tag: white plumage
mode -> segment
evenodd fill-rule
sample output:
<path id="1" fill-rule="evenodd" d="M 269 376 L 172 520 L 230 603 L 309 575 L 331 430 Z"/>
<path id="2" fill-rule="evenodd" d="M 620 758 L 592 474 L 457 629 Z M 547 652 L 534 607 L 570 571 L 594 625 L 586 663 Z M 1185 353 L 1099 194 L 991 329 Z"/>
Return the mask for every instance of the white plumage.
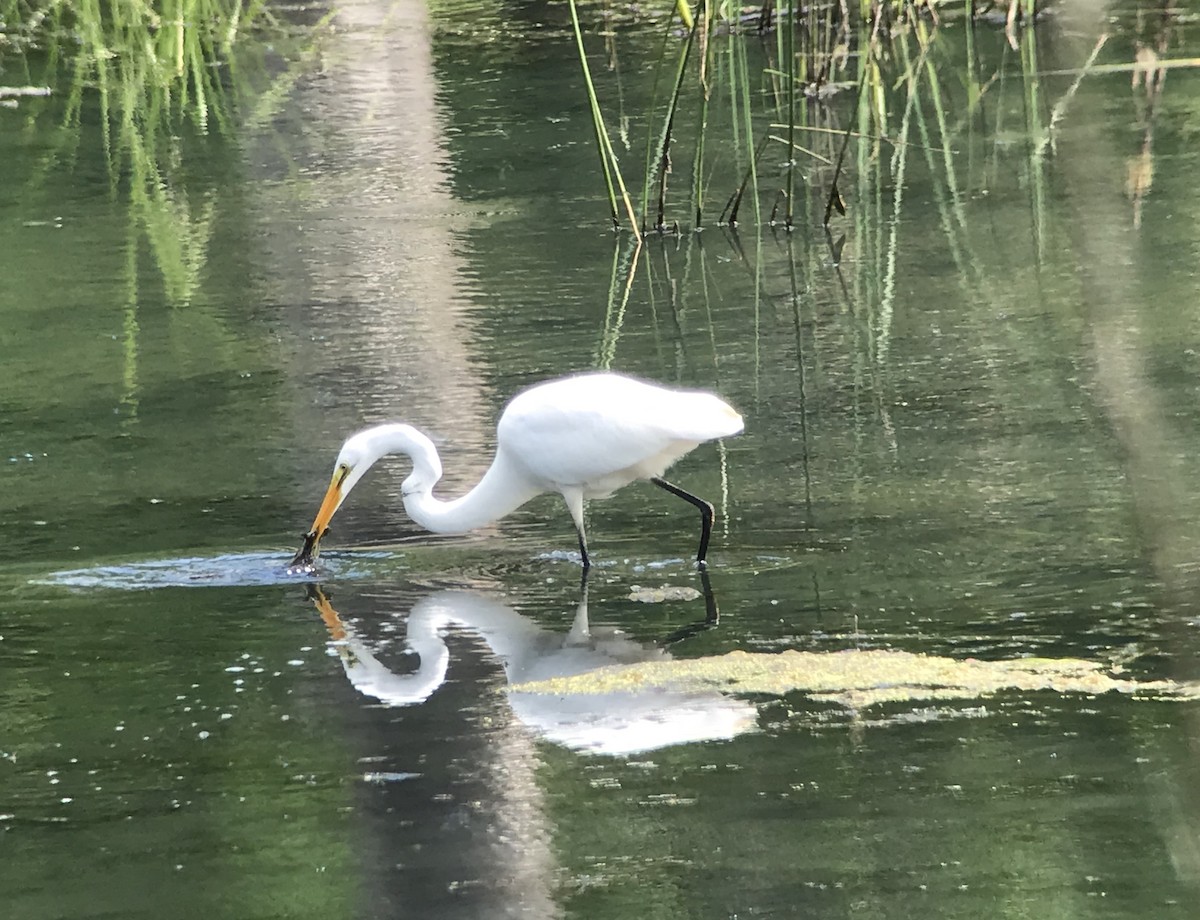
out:
<path id="1" fill-rule="evenodd" d="M 416 523 L 435 533 L 462 533 L 497 520 L 543 492 L 558 492 L 563 496 L 576 526 L 584 567 L 589 565 L 583 521 L 584 500 L 603 498 L 636 479 L 648 479 L 701 509 L 702 529 L 698 561 L 704 564 L 713 513 L 711 505 L 660 478 L 667 468 L 702 442 L 737 434 L 744 428 L 741 416 L 717 396 L 706 392 L 668 388 L 619 374 L 603 372 L 566 377 L 538 384 L 517 394 L 503 411 L 497 426 L 497 450 L 492 465 L 474 488 L 456 500 L 442 501 L 432 494 L 443 471 L 436 447 L 423 433 L 406 424 L 386 424 L 351 435 L 340 451 L 331 482 L 312 528 L 292 565 L 311 565 L 329 520 L 358 480 L 380 457 L 397 452 L 410 456 L 414 468 L 401 487 L 406 511 Z"/>

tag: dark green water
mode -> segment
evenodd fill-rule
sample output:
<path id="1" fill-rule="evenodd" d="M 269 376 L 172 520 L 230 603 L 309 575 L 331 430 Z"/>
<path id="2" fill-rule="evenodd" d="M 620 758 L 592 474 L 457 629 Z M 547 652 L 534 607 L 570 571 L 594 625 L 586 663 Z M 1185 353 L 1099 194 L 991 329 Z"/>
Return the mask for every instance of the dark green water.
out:
<path id="1" fill-rule="evenodd" d="M 444 495 L 466 489 L 488 465 L 496 409 L 528 382 L 600 364 L 718 391 L 746 416 L 745 435 L 686 457 L 671 477 L 718 505 L 710 574 L 722 622 L 669 645 L 671 656 L 880 647 L 960 658 L 1066 657 L 1122 662 L 1133 679 L 1198 678 L 1200 330 L 1196 305 L 1200 160 L 1192 134 L 1200 77 L 1172 69 L 1152 103 L 1124 72 L 1090 76 L 1064 106 L 1050 155 L 1036 158 L 1019 71 L 994 31 L 977 36 L 986 59 L 1005 74 L 974 113 L 947 68 L 940 101 L 955 129 L 948 156 L 914 125 L 902 175 L 889 145 L 851 152 L 841 265 L 834 265 L 819 226 L 823 191 L 803 195 L 794 233 L 754 224 L 646 242 L 626 306 L 619 303 L 629 243 L 609 233 L 565 9 L 482 11 L 352 3 L 338 9 L 334 32 L 293 30 L 247 67 L 256 100 L 227 131 L 181 130 L 157 196 L 138 198 L 119 153 L 114 181 L 91 89 L 78 124 L 64 129 L 64 92 L 0 109 L 0 539 L 0 904 L 12 919 L 66 917 L 1119 917 L 1193 916 L 1200 886 L 1200 730 L 1195 703 L 1033 692 L 847 711 L 805 696 L 625 700 L 599 711 L 505 696 L 507 683 L 556 668 L 644 658 L 706 616 L 702 599 L 640 604 L 631 586 L 693 586 L 694 511 L 641 484 L 590 510 L 592 652 L 578 645 L 579 574 L 569 516 L 552 496 L 469 538 L 431 538 L 403 516 L 400 460 L 373 471 L 338 514 L 321 575 L 328 606 L 282 568 L 311 520 L 343 436 L 363 424 L 401 417 L 429 431 L 444 452 Z M 621 21 L 625 105 L 638 132 L 657 29 Z M 1041 71 L 1077 68 L 1092 49 L 1092 27 L 1063 16 L 1040 28 Z M 461 625 L 446 632 L 444 681 L 434 647 L 418 658 L 404 650 L 445 617 Z M 1103 61 L 1131 60 L 1133 25 L 1119 20 Z M 1173 26 L 1164 57 L 1200 54 L 1195 29 Z M 1070 74 L 1041 82 L 1043 118 L 1070 90 Z M 1126 180 L 1150 162 L 1153 180 L 1139 197 Z"/>

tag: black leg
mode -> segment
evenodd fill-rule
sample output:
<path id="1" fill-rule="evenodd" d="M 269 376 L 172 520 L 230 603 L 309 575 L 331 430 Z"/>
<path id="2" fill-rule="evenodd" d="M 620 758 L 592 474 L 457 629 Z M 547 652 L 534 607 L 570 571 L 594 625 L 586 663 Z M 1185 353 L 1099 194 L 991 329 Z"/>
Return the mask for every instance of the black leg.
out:
<path id="1" fill-rule="evenodd" d="M 713 506 L 708 502 L 658 477 L 653 477 L 650 481 L 661 488 L 674 495 L 687 501 L 700 510 L 702 523 L 701 536 L 697 557 L 697 564 L 703 568 L 706 564 L 706 556 L 715 514 Z"/>

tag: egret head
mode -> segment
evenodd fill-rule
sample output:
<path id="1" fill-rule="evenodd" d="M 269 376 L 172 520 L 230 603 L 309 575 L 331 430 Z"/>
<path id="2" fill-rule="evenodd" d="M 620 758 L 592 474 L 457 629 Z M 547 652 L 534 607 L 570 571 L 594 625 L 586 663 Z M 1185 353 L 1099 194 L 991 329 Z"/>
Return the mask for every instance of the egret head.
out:
<path id="1" fill-rule="evenodd" d="M 313 564 L 319 552 L 319 543 L 328 530 L 330 521 L 353 487 L 382 454 L 375 449 L 369 437 L 373 429 L 355 434 L 345 442 L 339 453 L 330 482 L 311 528 L 305 536 L 304 543 L 291 562 L 291 567 L 308 567 Z"/>
<path id="2" fill-rule="evenodd" d="M 376 461 L 386 454 L 398 451 L 411 453 L 416 440 L 428 441 L 408 425 L 389 424 L 363 430 L 351 436 L 343 445 L 336 460 L 332 477 L 311 528 L 305 536 L 303 545 L 290 563 L 290 567 L 311 567 L 319 552 L 319 543 L 328 530 L 330 521 L 351 490 Z M 415 470 L 409 480 L 418 475 Z"/>

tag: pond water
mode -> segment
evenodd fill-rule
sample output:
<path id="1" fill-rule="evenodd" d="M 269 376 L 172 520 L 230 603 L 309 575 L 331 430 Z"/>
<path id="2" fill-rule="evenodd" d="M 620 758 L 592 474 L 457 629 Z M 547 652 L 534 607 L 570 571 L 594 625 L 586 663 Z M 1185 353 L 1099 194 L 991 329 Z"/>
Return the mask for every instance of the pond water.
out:
<path id="1" fill-rule="evenodd" d="M 1139 81 L 1117 65 L 1152 47 L 1164 59 L 1200 56 L 1194 19 L 1112 13 L 1098 69 L 1076 83 L 1100 27 L 1067 4 L 1009 51 L 1000 25 L 975 30 L 984 93 L 974 104 L 955 64 L 965 29 L 947 20 L 935 60 L 941 90 L 892 84 L 891 144 L 853 146 L 841 184 L 850 211 L 832 220 L 836 260 L 820 226 L 830 171 L 805 160 L 794 231 L 766 224 L 782 170 L 779 149 L 762 157 L 761 221 L 690 231 L 685 154 L 676 154 L 680 235 L 651 236 L 640 250 L 610 230 L 567 9 L 537 4 L 502 10 L 353 0 L 334 9 L 281 8 L 281 33 L 240 59 L 238 119 L 203 132 L 185 120 L 153 176 L 121 135 L 106 136 L 95 84 L 73 114 L 69 82 L 0 110 L 0 347 L 0 539 L 0 902 L 5 917 L 770 917 L 1193 916 L 1200 891 L 1200 724 L 1197 704 L 1150 693 L 1061 693 L 1056 686 L 848 708 L 805 691 L 747 694 L 645 687 L 614 697 L 536 694 L 526 681 L 636 663 L 682 662 L 740 652 L 891 650 L 957 659 L 1081 658 L 1135 681 L 1195 682 L 1200 634 L 1200 312 L 1196 311 L 1200 156 L 1193 140 L 1200 76 L 1178 67 Z M 432 537 L 405 518 L 400 459 L 374 469 L 338 513 L 315 579 L 284 571 L 319 501 L 342 438 L 364 424 L 402 418 L 429 432 L 444 454 L 443 495 L 466 490 L 488 465 L 498 407 L 525 384 L 600 365 L 719 392 L 745 416 L 745 435 L 696 449 L 671 475 L 718 508 L 707 582 L 694 570 L 695 511 L 643 483 L 589 509 L 589 543 L 596 562 L 583 595 L 573 529 L 559 498 L 548 495 L 470 537 Z M 593 65 L 622 137 L 643 135 L 662 24 L 588 8 L 584 24 L 617 35 L 610 71 L 596 37 Z M 715 157 L 709 210 L 719 211 L 743 169 L 734 148 Z M 857 115 L 850 93 L 817 119 L 843 130 Z M 633 140 L 622 158 L 632 176 L 643 153 Z M 1036 94 L 1020 67 L 1036 52 Z"/>

